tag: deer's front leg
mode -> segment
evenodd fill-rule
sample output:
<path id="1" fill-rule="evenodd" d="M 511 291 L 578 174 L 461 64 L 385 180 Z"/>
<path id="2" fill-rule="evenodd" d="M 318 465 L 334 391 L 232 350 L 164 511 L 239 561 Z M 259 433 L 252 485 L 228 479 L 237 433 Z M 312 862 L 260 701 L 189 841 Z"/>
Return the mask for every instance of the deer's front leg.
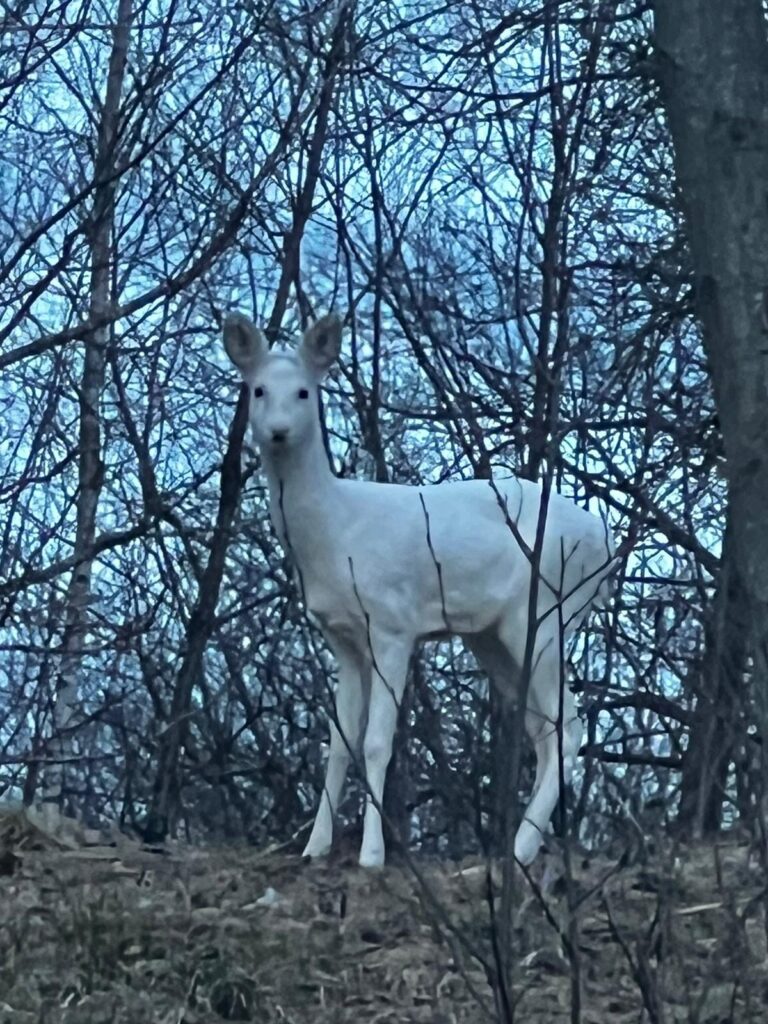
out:
<path id="1" fill-rule="evenodd" d="M 337 644 L 331 644 L 338 663 L 338 683 L 335 697 L 336 721 L 331 721 L 330 734 L 330 746 L 323 791 L 311 834 L 302 855 L 315 858 L 327 855 L 331 849 L 334 817 L 338 806 L 352 754 L 357 751 L 360 737 L 364 703 L 364 692 L 360 660 L 347 648 Z"/>
<path id="2" fill-rule="evenodd" d="M 374 657 L 371 675 L 371 691 L 368 718 L 363 747 L 367 788 L 364 833 L 359 862 L 364 867 L 379 867 L 384 865 L 385 851 L 380 811 L 387 768 L 391 757 L 393 741 L 399 709 L 406 683 L 407 673 L 413 642 L 399 637 L 382 637 L 372 643 Z"/>

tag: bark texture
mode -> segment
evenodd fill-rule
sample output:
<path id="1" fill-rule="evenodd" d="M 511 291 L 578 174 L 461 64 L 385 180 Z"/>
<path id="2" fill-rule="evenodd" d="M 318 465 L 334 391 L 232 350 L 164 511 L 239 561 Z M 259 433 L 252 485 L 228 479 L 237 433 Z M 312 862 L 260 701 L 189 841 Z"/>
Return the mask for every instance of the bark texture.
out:
<path id="1" fill-rule="evenodd" d="M 768 146 L 768 44 L 765 15 L 760 0 L 730 0 L 725 4 L 708 0 L 654 0 L 658 76 L 673 138 L 678 181 L 696 277 L 696 296 L 727 455 L 735 566 L 744 589 L 748 610 L 757 718 L 763 737 L 763 749 L 768 751 L 768 532 L 765 527 L 768 504 Z M 765 800 L 765 758 L 762 795 Z"/>
<path id="2" fill-rule="evenodd" d="M 718 832 L 721 827 L 730 766 L 739 756 L 738 751 L 745 741 L 743 707 L 745 701 L 744 686 L 748 635 L 745 596 L 736 564 L 733 543 L 733 521 L 730 515 L 726 530 L 717 594 L 706 631 L 705 647 L 696 686 L 696 705 L 690 725 L 687 748 L 683 762 L 678 822 L 682 835 L 698 838 Z"/>

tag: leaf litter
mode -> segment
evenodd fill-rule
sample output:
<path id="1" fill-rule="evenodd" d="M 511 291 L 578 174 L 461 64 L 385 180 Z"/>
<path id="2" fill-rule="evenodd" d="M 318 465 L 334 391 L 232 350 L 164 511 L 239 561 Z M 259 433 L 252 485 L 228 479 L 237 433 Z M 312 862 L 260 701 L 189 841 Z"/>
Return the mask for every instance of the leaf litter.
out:
<path id="1" fill-rule="evenodd" d="M 52 823 L 18 808 L 0 808 L 0 1024 L 215 1024 L 218 1020 L 294 1024 L 476 1024 L 494 1003 L 483 966 L 465 952 L 470 946 L 491 961 L 486 865 L 476 859 L 459 864 L 418 857 L 420 872 L 463 942 L 452 941 L 422 898 L 408 867 L 396 864 L 374 874 L 358 868 L 351 854 L 340 854 L 325 864 L 310 864 L 280 848 L 260 851 L 250 847 L 203 848 L 176 843 L 153 849 L 118 834 L 95 833 L 63 818 Z M 550 894 L 522 898 L 514 921 L 517 1016 L 528 1024 L 571 1022 L 571 978 L 576 958 L 581 977 L 582 1024 L 742 1024 L 768 1020 L 768 970 L 765 879 L 747 844 L 725 841 L 661 849 L 638 864 L 621 868 L 606 857 L 576 858 L 569 887 L 561 877 Z M 564 940 L 573 916 L 579 945 L 569 956 Z"/>

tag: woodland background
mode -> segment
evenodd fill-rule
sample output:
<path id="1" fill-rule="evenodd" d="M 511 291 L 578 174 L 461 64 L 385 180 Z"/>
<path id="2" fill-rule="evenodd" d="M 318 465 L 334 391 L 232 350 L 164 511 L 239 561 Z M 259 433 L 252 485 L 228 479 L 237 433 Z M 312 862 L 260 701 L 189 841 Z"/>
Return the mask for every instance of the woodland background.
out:
<path id="1" fill-rule="evenodd" d="M 487 475 L 492 467 L 542 478 L 608 518 L 624 552 L 613 603 L 575 643 L 570 666 L 588 726 L 576 786 L 567 806 L 567 833 L 581 849 L 621 852 L 660 832 L 690 838 L 737 828 L 760 835 L 766 698 L 768 543 L 762 535 L 768 490 L 763 454 L 766 309 L 766 21 L 758 0 L 660 2 L 638 2 L 324 2 L 313 0 L 221 4 L 206 0 L 3 3 L 0 21 L 0 796 L 30 804 L 43 799 L 95 825 L 111 821 L 149 839 L 284 841 L 309 820 L 320 792 L 333 665 L 310 625 L 268 520 L 256 454 L 244 436 L 244 405 L 219 342 L 222 312 L 237 307 L 255 315 L 273 340 L 294 338 L 312 318 L 334 308 L 347 318 L 344 358 L 323 394 L 329 448 L 338 474 L 411 483 Z M 412 849 L 457 857 L 493 846 L 494 806 L 512 799 L 493 785 L 500 742 L 492 696 L 469 654 L 446 643 L 427 646 L 416 660 L 389 785 L 388 812 Z M 354 822 L 364 794 L 358 782 L 343 807 Z"/>

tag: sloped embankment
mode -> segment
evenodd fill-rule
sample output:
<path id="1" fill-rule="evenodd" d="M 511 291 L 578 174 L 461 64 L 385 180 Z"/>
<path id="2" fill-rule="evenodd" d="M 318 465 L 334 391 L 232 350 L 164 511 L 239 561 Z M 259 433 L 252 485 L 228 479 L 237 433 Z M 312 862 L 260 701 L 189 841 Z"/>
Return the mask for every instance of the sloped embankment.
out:
<path id="1" fill-rule="evenodd" d="M 489 954 L 486 867 L 417 861 L 426 886 L 457 929 L 447 937 L 406 867 L 391 867 L 381 874 L 365 873 L 344 857 L 324 867 L 304 865 L 297 856 L 248 848 L 206 849 L 172 846 L 163 854 L 115 837 L 115 845 L 100 845 L 97 837 L 75 827 L 50 830 L 15 810 L 0 814 L 0 1024 L 117 1024 L 208 1024 L 221 1020 L 339 1024 L 347 1022 L 467 1024 L 485 1019 L 476 997 L 492 1005 L 485 973 L 465 952 L 466 945 Z M 768 1020 L 768 961 L 766 955 L 765 882 L 745 846 L 725 844 L 668 851 L 655 862 L 623 869 L 601 858 L 577 864 L 570 897 L 578 923 L 578 959 L 584 1024 L 620 1024 L 645 1020 L 715 1024 Z M 567 932 L 567 904 L 562 879 L 543 904 L 533 896 L 522 901 L 516 919 L 518 1018 L 532 1024 L 570 1021 L 572 965 L 557 931 Z"/>

